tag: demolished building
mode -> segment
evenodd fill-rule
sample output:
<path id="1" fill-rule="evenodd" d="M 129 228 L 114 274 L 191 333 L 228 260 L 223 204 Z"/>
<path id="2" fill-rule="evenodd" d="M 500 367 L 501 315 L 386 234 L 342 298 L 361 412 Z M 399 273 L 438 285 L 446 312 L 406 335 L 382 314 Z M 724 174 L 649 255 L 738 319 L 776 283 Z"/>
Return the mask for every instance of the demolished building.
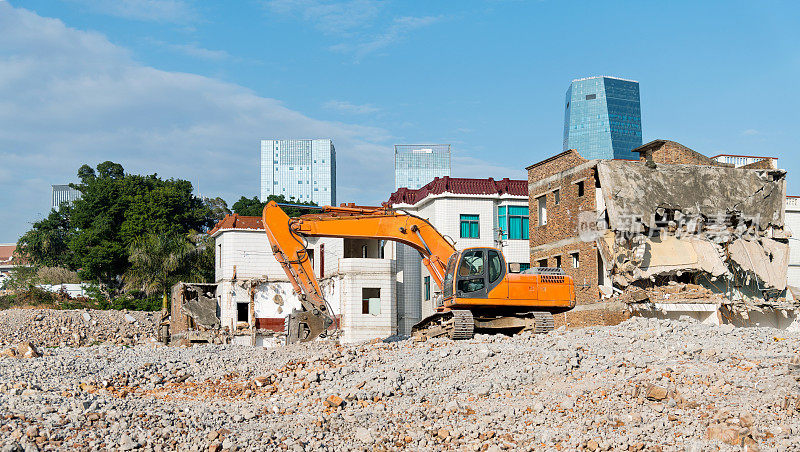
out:
<path id="1" fill-rule="evenodd" d="M 631 311 L 640 315 L 673 317 L 688 315 L 709 323 L 760 324 L 783 328 L 800 328 L 796 319 L 798 305 L 786 287 L 790 231 L 785 227 L 784 206 L 786 191 L 785 172 L 758 164 L 738 168 L 710 159 L 675 142 L 658 139 L 635 150 L 641 156 L 640 160 L 586 160 L 572 149 L 528 168 L 531 212 L 531 261 L 543 266 L 562 266 L 575 277 L 579 304 L 588 305 L 601 301 L 623 300 Z"/>

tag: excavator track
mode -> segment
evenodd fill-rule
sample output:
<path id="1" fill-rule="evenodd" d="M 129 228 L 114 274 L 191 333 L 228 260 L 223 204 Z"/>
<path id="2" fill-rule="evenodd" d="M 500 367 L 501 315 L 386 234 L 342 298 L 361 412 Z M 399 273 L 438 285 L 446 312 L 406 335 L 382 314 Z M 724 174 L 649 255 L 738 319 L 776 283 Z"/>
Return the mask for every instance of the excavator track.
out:
<path id="1" fill-rule="evenodd" d="M 549 312 L 543 312 L 537 311 L 531 313 L 533 317 L 534 321 L 534 325 L 532 329 L 535 334 L 543 334 L 553 330 L 554 328 L 554 319 L 553 315 Z"/>
<path id="2" fill-rule="evenodd" d="M 412 327 L 412 336 L 419 338 L 424 337 L 428 338 L 445 337 L 455 340 L 471 339 L 474 335 L 474 331 L 475 325 L 472 313 L 467 310 L 452 310 L 447 312 L 437 313 L 424 319 Z"/>

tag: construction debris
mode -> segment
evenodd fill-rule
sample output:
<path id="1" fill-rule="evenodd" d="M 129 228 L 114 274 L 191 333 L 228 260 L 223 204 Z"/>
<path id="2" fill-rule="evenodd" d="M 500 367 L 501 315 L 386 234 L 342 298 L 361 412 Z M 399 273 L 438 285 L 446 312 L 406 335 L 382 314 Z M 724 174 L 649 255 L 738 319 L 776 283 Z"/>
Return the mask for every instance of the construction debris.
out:
<path id="1" fill-rule="evenodd" d="M 800 305 L 787 289 L 788 239 L 791 234 L 784 226 L 785 172 L 781 170 L 747 170 L 713 166 L 649 164 L 619 160 L 597 162 L 597 177 L 602 187 L 594 238 L 609 282 L 615 288 L 607 287 L 600 291 L 609 297 L 621 292 L 633 292 L 624 296 L 637 312 L 665 310 L 652 305 L 656 303 L 675 305 L 703 303 L 725 311 L 741 322 L 752 310 L 769 315 L 781 311 L 795 318 Z M 666 297 L 633 295 L 638 291 L 657 291 L 669 283 L 693 288 L 689 291 L 665 291 Z M 800 329 L 800 324 L 790 321 L 787 325 Z"/>
<path id="2" fill-rule="evenodd" d="M 444 339 L 381 341 L 345 346 L 321 342 L 270 349 L 203 344 L 188 349 L 151 345 L 48 349 L 44 360 L 0 359 L 0 449 L 159 450 L 589 450 L 795 450 L 800 432 L 800 338 L 772 328 L 731 329 L 687 320 L 660 320 L 635 317 L 616 326 L 554 331 L 546 335 L 483 336 L 463 342 Z M 702 294 L 700 288 L 688 287 L 681 292 Z"/>

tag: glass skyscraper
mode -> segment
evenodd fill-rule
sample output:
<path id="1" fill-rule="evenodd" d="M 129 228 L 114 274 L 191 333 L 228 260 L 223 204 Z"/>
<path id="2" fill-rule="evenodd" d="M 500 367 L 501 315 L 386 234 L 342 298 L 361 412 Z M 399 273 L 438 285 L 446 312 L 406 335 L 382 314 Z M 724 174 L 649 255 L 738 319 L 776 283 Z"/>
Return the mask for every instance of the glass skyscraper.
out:
<path id="1" fill-rule="evenodd" d="M 437 145 L 395 145 L 395 190 L 403 187 L 411 189 L 418 189 L 432 180 L 436 177 L 450 176 L 450 144 L 439 144 Z"/>
<path id="2" fill-rule="evenodd" d="M 566 93 L 563 145 L 563 150 L 575 149 L 586 159 L 639 159 L 631 150 L 642 145 L 640 99 L 639 82 L 606 76 L 599 76 L 573 80 Z"/>
<path id="3" fill-rule="evenodd" d="M 319 205 L 336 205 L 336 162 L 334 146 L 331 139 L 296 139 L 294 140 L 261 140 L 261 201 L 266 200 L 269 195 L 283 195 L 287 200 L 291 198 L 303 202 L 312 201 Z"/>

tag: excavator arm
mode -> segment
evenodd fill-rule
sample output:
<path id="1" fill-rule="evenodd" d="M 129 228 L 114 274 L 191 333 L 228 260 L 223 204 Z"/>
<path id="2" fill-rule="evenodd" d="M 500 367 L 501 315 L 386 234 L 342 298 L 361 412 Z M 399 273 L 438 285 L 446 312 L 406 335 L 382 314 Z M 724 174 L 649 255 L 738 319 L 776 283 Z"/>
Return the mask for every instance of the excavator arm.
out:
<path id="1" fill-rule="evenodd" d="M 300 298 L 303 311 L 294 310 L 286 319 L 287 344 L 310 341 L 324 333 L 333 321 L 330 307 L 324 297 L 307 252 L 306 237 L 334 237 L 391 240 L 411 246 L 422 255 L 423 261 L 437 285 L 441 288 L 448 259 L 456 251 L 452 243 L 446 239 L 425 219 L 406 213 L 386 208 L 344 207 L 320 207 L 322 213 L 296 218 L 289 218 L 277 203 L 270 201 L 263 210 L 263 222 L 272 251 Z"/>

